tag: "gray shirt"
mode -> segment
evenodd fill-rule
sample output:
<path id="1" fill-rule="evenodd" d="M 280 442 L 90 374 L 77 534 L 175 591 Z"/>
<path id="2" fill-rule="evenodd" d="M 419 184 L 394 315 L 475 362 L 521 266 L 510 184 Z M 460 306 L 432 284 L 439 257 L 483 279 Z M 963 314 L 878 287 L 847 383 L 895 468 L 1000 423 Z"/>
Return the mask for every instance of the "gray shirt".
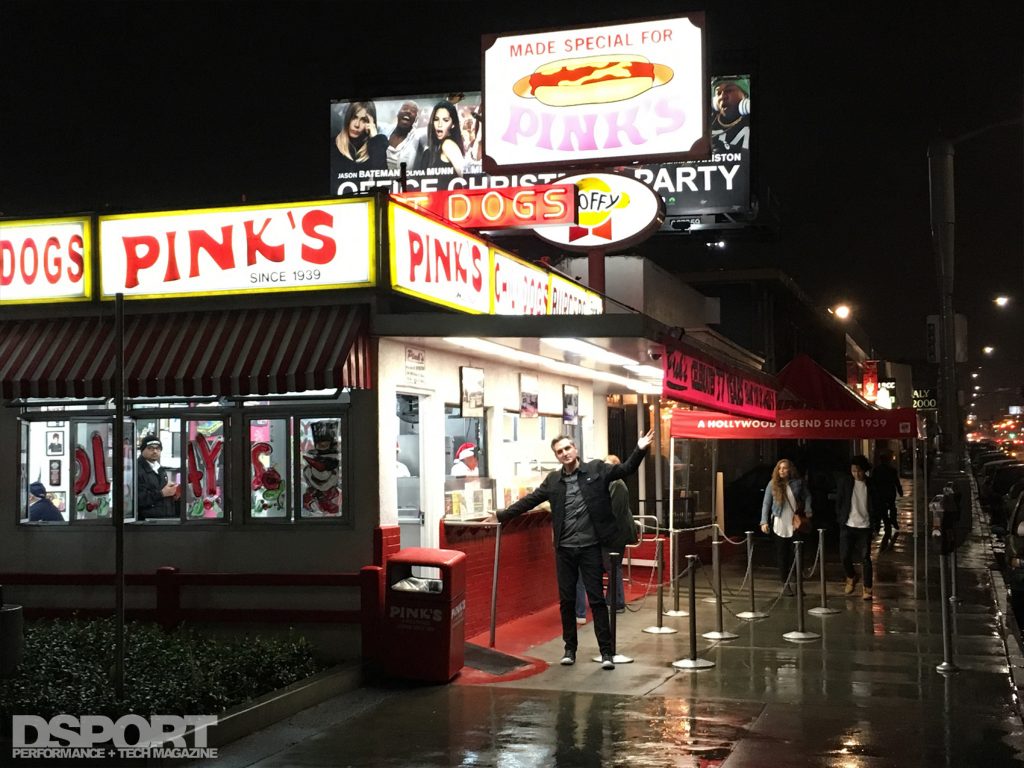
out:
<path id="1" fill-rule="evenodd" d="M 598 544 L 598 539 L 584 501 L 579 485 L 579 474 L 578 470 L 570 474 L 563 474 L 562 481 L 566 487 L 565 516 L 563 523 L 561 535 L 558 545 L 564 547 L 585 547 Z"/>

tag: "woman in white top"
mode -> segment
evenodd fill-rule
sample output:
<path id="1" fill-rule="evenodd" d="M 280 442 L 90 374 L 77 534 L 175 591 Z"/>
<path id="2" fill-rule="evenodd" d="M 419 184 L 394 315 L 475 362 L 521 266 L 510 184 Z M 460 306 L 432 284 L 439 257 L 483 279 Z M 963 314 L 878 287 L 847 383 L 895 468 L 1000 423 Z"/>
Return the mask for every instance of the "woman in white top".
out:
<path id="1" fill-rule="evenodd" d="M 761 519 L 761 531 L 772 536 L 775 547 L 780 579 L 785 586 L 784 593 L 788 595 L 795 594 L 789 579 L 793 561 L 793 543 L 796 533 L 794 525 L 794 513 L 798 511 L 809 519 L 812 515 L 811 500 L 809 492 L 803 480 L 798 476 L 790 460 L 782 459 L 775 465 L 770 483 L 765 489 Z"/>

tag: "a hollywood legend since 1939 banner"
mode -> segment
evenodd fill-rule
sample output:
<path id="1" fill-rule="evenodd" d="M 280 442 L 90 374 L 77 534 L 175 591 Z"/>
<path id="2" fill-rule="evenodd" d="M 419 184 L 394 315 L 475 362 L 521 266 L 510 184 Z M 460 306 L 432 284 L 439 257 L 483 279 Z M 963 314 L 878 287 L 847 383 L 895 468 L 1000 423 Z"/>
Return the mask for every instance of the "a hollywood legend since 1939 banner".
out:
<path id="1" fill-rule="evenodd" d="M 405 162 L 407 190 L 428 191 L 551 184 L 567 174 L 563 172 L 532 172 L 506 176 L 487 175 L 482 172 L 482 143 L 486 123 L 479 92 L 433 94 L 358 102 L 331 102 L 330 167 L 330 195 L 350 196 L 382 186 L 400 193 L 401 164 Z M 750 210 L 750 125 L 751 103 L 750 76 L 714 76 L 709 83 L 711 156 L 709 160 L 608 168 L 630 174 L 653 189 L 665 201 L 666 229 L 674 218 L 716 213 L 742 213 Z"/>

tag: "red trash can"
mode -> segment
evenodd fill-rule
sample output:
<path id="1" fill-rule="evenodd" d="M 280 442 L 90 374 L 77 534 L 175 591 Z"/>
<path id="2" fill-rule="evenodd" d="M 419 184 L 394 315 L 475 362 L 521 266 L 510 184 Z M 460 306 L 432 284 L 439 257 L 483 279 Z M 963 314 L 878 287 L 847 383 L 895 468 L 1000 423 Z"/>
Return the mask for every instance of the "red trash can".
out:
<path id="1" fill-rule="evenodd" d="M 451 680 L 464 667 L 465 626 L 465 578 L 466 556 L 464 552 L 444 549 L 406 548 L 390 557 L 386 564 L 386 586 L 383 634 L 385 647 L 383 665 L 388 674 L 414 680 L 443 683 Z M 413 577 L 413 567 L 427 567 L 439 570 L 438 578 Z"/>

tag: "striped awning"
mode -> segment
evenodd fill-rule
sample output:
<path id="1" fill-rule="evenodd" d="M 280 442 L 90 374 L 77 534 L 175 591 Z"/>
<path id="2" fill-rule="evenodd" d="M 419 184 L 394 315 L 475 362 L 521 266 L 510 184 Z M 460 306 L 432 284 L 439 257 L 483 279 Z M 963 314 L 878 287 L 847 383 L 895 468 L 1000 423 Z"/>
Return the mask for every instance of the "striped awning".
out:
<path id="1" fill-rule="evenodd" d="M 253 394 L 277 394 L 344 387 L 365 389 L 371 387 L 370 353 L 365 310 L 354 305 L 256 310 L 250 309 L 125 317 L 125 389 L 128 397 L 193 396 L 233 396 Z M 113 317 L 67 318 L 0 322 L 0 397 L 5 400 L 28 398 L 84 398 L 113 396 L 115 365 L 115 332 Z"/>

